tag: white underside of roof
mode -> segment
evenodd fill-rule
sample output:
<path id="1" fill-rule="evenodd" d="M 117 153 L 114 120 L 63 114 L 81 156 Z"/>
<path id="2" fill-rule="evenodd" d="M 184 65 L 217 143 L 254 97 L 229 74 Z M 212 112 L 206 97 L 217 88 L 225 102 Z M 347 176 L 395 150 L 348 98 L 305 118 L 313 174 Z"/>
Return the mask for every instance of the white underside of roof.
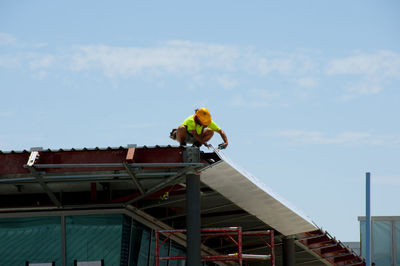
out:
<path id="1" fill-rule="evenodd" d="M 258 179 L 249 173 L 235 165 L 231 160 L 224 155 L 217 152 L 222 160 L 215 164 L 205 169 L 201 173 L 201 181 L 249 213 L 255 216 L 276 230 L 285 235 L 291 235 L 318 229 L 314 224 L 311 219 L 303 214 L 288 202 L 279 196 Z"/>

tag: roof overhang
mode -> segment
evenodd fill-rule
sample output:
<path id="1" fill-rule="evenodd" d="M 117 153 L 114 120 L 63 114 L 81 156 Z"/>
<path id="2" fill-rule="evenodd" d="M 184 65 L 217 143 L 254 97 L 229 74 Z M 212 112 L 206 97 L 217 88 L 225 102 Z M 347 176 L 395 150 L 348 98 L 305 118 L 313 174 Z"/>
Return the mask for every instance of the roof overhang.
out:
<path id="1" fill-rule="evenodd" d="M 215 152 L 223 159 L 201 171 L 201 181 L 213 189 L 238 206 L 259 219 L 281 233 L 286 236 L 316 230 L 318 229 L 310 218 L 304 215 L 293 206 L 275 193 L 257 178 L 239 167 L 221 153 Z"/>
<path id="2" fill-rule="evenodd" d="M 162 228 L 162 224 L 172 228 L 186 228 L 185 193 L 184 176 L 188 173 L 199 172 L 201 179 L 201 219 L 202 227 L 216 227 L 239 226 L 246 230 L 260 230 L 275 229 L 275 243 L 282 243 L 282 238 L 289 236 L 296 238 L 296 264 L 319 265 L 343 265 L 348 264 L 361 265 L 364 261 L 328 234 L 319 229 L 310 219 L 275 193 L 259 180 L 236 165 L 222 153 L 217 150 L 207 153 L 201 152 L 200 163 L 188 163 L 186 148 L 166 146 L 145 147 L 129 147 L 59 150 L 39 150 L 30 166 L 29 160 L 33 153 L 28 151 L 14 152 L 0 152 L 0 218 L 24 214 L 35 215 L 64 211 L 96 211 L 105 212 L 115 209 L 138 213 L 157 223 Z M 242 248 L 256 252 L 263 252 L 263 246 L 255 239 Z M 230 250 L 229 244 L 220 246 L 210 246 L 214 251 Z M 279 247 L 277 251 L 278 263 L 281 256 Z"/>

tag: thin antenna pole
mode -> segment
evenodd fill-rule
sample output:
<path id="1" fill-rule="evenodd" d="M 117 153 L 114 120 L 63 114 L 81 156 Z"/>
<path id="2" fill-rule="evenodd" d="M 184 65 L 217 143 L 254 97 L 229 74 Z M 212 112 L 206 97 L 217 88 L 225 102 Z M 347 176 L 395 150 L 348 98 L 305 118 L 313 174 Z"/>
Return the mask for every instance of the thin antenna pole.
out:
<path id="1" fill-rule="evenodd" d="M 370 174 L 368 171 L 366 174 L 366 252 L 365 256 L 366 260 L 366 265 L 369 266 L 371 265 L 371 223 L 370 204 Z"/>

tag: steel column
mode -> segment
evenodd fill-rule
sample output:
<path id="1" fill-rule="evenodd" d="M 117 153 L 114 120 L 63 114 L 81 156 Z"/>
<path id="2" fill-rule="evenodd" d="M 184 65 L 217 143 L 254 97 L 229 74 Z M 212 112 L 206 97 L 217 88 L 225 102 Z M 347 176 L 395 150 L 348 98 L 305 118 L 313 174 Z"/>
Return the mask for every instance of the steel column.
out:
<path id="1" fill-rule="evenodd" d="M 66 227 L 65 219 L 65 215 L 62 215 L 60 216 L 61 220 L 61 238 L 62 256 L 62 265 L 64 266 L 68 265 L 66 263 L 66 230 L 65 225 Z"/>
<path id="2" fill-rule="evenodd" d="M 187 215 L 186 219 L 187 227 L 187 266 L 199 266 L 201 262 L 200 255 L 200 245 L 201 241 L 200 232 L 200 218 L 201 220 L 200 211 L 200 175 L 194 174 L 186 174 L 186 209 Z"/>
<path id="3" fill-rule="evenodd" d="M 371 224 L 370 205 L 370 174 L 368 171 L 366 174 L 366 252 L 365 256 L 366 260 L 366 265 L 371 265 Z"/>
<path id="4" fill-rule="evenodd" d="M 155 254 L 156 266 L 159 266 L 159 236 L 158 231 L 156 231 L 155 236 Z"/>
<path id="5" fill-rule="evenodd" d="M 285 237 L 283 240 L 282 252 L 283 258 L 283 266 L 295 266 L 295 249 L 294 238 L 292 237 Z"/>
<path id="6" fill-rule="evenodd" d="M 186 209 L 187 217 L 186 215 L 187 237 L 187 266 L 201 266 L 201 223 L 200 190 L 200 175 L 193 171 L 191 171 L 186 174 Z M 200 149 L 193 147 L 187 147 L 185 150 L 183 155 L 185 163 L 200 163 Z"/>

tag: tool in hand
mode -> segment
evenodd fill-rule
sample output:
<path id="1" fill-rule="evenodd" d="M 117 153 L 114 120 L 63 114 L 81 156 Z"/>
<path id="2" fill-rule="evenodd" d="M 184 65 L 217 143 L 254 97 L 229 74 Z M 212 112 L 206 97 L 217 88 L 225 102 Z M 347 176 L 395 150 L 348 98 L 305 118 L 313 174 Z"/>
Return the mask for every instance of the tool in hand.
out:
<path id="1" fill-rule="evenodd" d="M 225 143 L 222 143 L 218 145 L 218 149 L 220 149 L 221 150 L 226 148 L 226 147 Z"/>

